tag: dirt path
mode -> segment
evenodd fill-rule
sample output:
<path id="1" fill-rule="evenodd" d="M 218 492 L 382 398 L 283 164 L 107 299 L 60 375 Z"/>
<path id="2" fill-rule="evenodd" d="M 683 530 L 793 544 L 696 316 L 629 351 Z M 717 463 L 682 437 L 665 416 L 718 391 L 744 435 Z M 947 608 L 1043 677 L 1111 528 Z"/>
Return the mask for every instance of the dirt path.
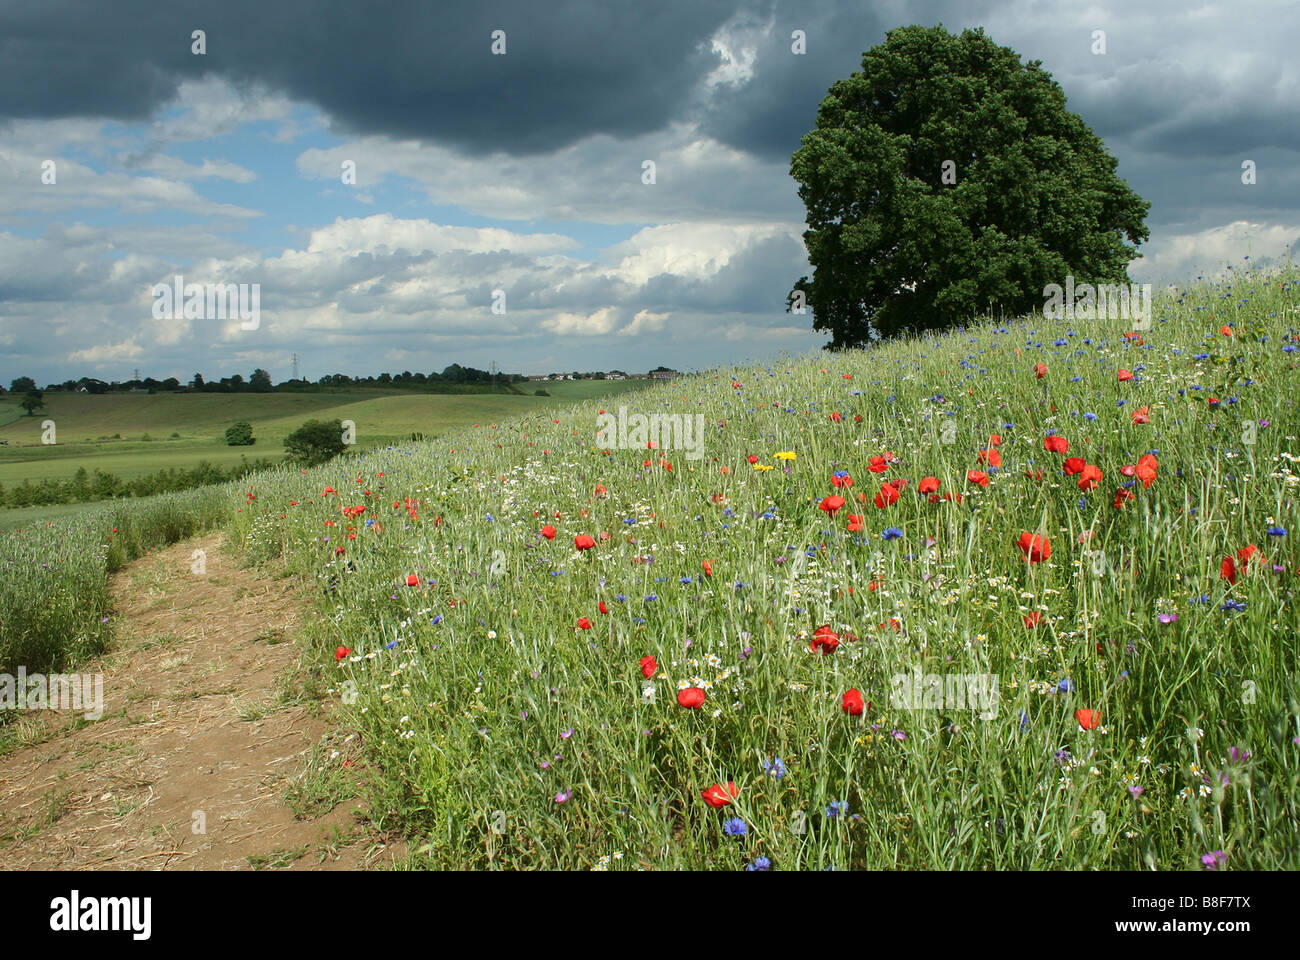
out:
<path id="1" fill-rule="evenodd" d="M 299 663 L 298 633 L 309 610 L 293 582 L 240 567 L 217 533 L 173 545 L 130 564 L 113 577 L 120 640 L 109 656 L 78 668 L 78 673 L 103 674 L 103 717 L 91 722 L 74 712 L 32 711 L 10 731 L 19 746 L 0 758 L 0 869 L 354 869 L 387 865 L 406 851 L 369 834 L 358 798 L 357 745 L 328 724 L 323 689 Z M 203 549 L 206 572 L 192 573 L 192 554 Z"/>

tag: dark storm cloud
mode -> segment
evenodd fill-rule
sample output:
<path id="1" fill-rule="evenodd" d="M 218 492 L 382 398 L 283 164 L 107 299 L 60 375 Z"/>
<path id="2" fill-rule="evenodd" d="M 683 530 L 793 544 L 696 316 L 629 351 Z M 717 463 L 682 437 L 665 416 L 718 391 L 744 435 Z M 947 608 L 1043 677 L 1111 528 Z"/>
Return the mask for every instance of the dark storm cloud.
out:
<path id="1" fill-rule="evenodd" d="M 30 6 L 11 1 L 0 5 L 0 118 L 98 117 L 127 121 L 146 121 L 175 94 L 180 82 L 213 73 L 247 89 L 260 85 L 322 108 L 345 133 L 436 140 L 474 154 L 500 150 L 523 155 L 558 149 L 596 131 L 623 137 L 658 129 L 673 119 L 692 86 L 718 62 L 706 40 L 735 11 L 735 3 L 722 0 L 672 0 L 614 5 L 592 2 L 440 2 L 398 4 L 329 0 L 224 0 L 220 2 L 134 0 L 94 3 L 47 0 Z M 206 56 L 192 55 L 190 35 L 195 28 L 206 31 Z M 506 55 L 491 55 L 491 33 L 506 31 Z"/>
<path id="2" fill-rule="evenodd" d="M 776 2 L 755 8 L 754 17 L 770 17 L 773 30 L 758 43 L 754 81 L 718 92 L 703 128 L 724 142 L 766 159 L 788 158 L 800 145 L 801 137 L 815 126 L 817 106 L 834 83 L 861 69 L 862 53 L 885 41 L 887 31 L 906 25 L 934 26 L 942 22 L 949 31 L 958 34 L 965 25 L 974 23 L 992 5 L 984 0 L 962 3 L 940 0 L 881 6 L 848 0 L 823 3 Z M 806 36 L 806 54 L 792 53 L 792 31 L 803 30 Z"/>

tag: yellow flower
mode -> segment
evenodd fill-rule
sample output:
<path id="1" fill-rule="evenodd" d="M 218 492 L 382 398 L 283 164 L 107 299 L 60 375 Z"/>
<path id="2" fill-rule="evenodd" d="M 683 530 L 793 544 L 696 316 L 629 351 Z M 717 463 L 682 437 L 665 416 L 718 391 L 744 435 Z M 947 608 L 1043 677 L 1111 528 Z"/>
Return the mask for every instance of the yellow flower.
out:
<path id="1" fill-rule="evenodd" d="M 761 471 L 769 471 L 775 468 L 772 465 L 756 464 L 754 466 L 756 470 Z"/>
<path id="2" fill-rule="evenodd" d="M 797 460 L 797 454 L 793 451 L 781 451 L 774 455 L 776 459 L 787 460 Z"/>

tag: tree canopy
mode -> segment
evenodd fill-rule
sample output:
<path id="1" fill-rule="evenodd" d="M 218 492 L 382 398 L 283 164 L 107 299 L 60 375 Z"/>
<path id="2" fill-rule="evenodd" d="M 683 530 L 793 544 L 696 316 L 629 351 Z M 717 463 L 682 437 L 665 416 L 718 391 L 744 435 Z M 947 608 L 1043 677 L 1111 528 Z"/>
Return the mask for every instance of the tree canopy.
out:
<path id="1" fill-rule="evenodd" d="M 1127 282 L 1127 264 L 1138 255 L 1134 245 L 1150 236 L 1143 221 L 1149 206 L 1116 173 L 1117 162 L 1081 118 L 1067 110 L 1064 92 L 1036 60 L 1022 65 L 1015 51 L 997 45 L 978 28 L 955 36 L 943 29 L 914 26 L 890 31 L 885 42 L 863 53 L 862 70 L 834 84 L 820 105 L 816 125 L 792 157 L 791 171 L 808 212 L 805 240 L 814 275 L 798 280 L 786 301 L 788 310 L 812 309 L 814 329 L 831 333 L 830 349 L 860 346 L 874 337 L 942 328 L 986 312 L 1020 314 L 1042 307 L 1044 287 L 1073 275 L 1078 283 Z"/>

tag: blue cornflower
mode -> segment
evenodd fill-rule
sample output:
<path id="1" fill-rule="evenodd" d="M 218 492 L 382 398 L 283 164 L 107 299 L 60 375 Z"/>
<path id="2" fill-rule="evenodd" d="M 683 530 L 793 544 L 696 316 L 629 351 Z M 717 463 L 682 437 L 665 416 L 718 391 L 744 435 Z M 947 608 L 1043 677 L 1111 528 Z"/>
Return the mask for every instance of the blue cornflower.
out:
<path id="1" fill-rule="evenodd" d="M 1269 536 L 1283 537 L 1287 536 L 1287 532 L 1285 528 L 1278 526 L 1275 526 L 1268 528 L 1267 532 Z"/>
<path id="2" fill-rule="evenodd" d="M 745 871 L 750 872 L 770 871 L 771 867 L 771 860 L 766 857 L 760 857 L 750 864 L 746 865 Z"/>
<path id="3" fill-rule="evenodd" d="M 847 814 L 849 806 L 847 801 L 838 801 L 831 804 L 825 808 L 825 816 L 829 818 L 834 818 Z"/>
<path id="4" fill-rule="evenodd" d="M 436 615 L 430 622 L 434 625 L 438 624 L 443 620 L 442 615 Z"/>
<path id="5" fill-rule="evenodd" d="M 687 585 L 693 582 L 692 577 L 688 576 L 681 576 L 680 581 L 683 585 Z"/>
<path id="6" fill-rule="evenodd" d="M 882 538 L 886 540 L 892 540 L 900 538 L 903 534 L 903 530 L 901 528 L 893 527 L 888 527 L 881 534 Z"/>
<path id="7" fill-rule="evenodd" d="M 1074 689 L 1072 682 L 1068 677 L 1060 681 L 1058 685 L 1058 690 L 1063 693 L 1072 692 Z"/>
<path id="8" fill-rule="evenodd" d="M 783 778 L 787 772 L 786 766 L 780 757 L 776 757 L 770 762 L 762 762 L 762 768 L 765 773 L 773 778 L 778 780 Z"/>
<path id="9" fill-rule="evenodd" d="M 1097 414 L 1090 412 L 1084 412 L 1084 418 L 1090 421 L 1095 421 L 1097 418 Z"/>
<path id="10" fill-rule="evenodd" d="M 724 822 L 723 827 L 724 834 L 728 836 L 739 837 L 744 837 L 747 833 L 747 825 L 741 818 L 731 818 Z"/>
<path id="11" fill-rule="evenodd" d="M 1232 611 L 1241 612 L 1245 610 L 1246 606 L 1244 602 L 1239 601 L 1228 598 L 1220 609 L 1224 611 Z"/>

